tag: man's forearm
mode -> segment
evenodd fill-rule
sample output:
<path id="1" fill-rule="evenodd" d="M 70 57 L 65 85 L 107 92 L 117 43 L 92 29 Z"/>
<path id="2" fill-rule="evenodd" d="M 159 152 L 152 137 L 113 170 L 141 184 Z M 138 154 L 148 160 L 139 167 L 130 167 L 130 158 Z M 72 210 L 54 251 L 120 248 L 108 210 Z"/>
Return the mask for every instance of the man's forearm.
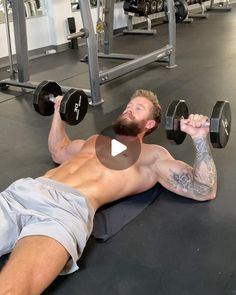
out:
<path id="1" fill-rule="evenodd" d="M 66 133 L 65 128 L 65 123 L 61 120 L 60 115 L 59 113 L 55 112 L 53 116 L 52 124 L 51 127 L 48 138 L 48 145 L 49 151 L 53 154 L 64 147 L 70 141 Z"/>
<path id="2" fill-rule="evenodd" d="M 212 156 L 208 141 L 206 137 L 201 137 L 193 139 L 193 140 L 196 151 L 196 155 L 193 168 L 193 191 L 196 196 L 208 196 L 212 194 L 215 194 L 216 190 L 217 182 L 217 176 L 215 164 Z"/>

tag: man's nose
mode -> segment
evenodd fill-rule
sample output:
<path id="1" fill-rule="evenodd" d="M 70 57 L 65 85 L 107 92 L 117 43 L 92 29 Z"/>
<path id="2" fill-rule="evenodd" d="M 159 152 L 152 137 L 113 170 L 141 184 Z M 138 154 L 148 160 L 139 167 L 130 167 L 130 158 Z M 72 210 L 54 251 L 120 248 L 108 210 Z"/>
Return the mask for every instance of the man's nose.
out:
<path id="1" fill-rule="evenodd" d="M 126 113 L 131 114 L 133 114 L 133 110 L 130 108 L 129 108 Z"/>

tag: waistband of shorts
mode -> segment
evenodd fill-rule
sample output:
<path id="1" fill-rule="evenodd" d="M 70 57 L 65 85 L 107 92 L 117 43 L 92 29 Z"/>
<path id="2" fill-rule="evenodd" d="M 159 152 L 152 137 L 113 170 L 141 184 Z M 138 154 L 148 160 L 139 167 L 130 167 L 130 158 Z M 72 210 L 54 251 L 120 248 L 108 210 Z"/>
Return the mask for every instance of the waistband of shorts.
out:
<path id="1" fill-rule="evenodd" d="M 44 177 L 39 177 L 34 179 L 38 181 L 41 183 L 49 186 L 56 190 L 58 190 L 62 191 L 66 193 L 70 193 L 80 197 L 84 198 L 88 206 L 90 213 L 91 211 L 94 217 L 95 212 L 93 207 L 90 203 L 88 199 L 85 194 L 84 194 L 78 190 L 68 185 L 51 179 Z"/>

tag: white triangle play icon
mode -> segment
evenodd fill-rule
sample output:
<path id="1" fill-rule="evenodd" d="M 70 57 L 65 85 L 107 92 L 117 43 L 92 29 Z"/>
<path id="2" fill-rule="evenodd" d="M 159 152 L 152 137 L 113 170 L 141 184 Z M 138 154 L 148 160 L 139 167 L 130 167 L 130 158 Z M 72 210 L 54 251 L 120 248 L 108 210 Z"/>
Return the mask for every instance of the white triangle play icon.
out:
<path id="1" fill-rule="evenodd" d="M 114 139 L 112 139 L 111 142 L 111 155 L 114 157 L 126 150 L 127 150 L 127 146 Z"/>

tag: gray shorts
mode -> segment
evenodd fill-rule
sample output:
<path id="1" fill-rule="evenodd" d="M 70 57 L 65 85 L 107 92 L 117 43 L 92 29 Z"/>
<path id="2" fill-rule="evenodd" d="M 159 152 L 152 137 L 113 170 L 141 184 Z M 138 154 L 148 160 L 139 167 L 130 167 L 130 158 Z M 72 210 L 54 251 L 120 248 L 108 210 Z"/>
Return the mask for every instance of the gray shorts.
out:
<path id="1" fill-rule="evenodd" d="M 4 191 L 0 195 L 0 235 L 1 239 L 0 246 L 0 256 L 11 252 L 17 240 L 27 236 L 36 235 L 41 235 L 50 237 L 62 244 L 69 253 L 71 257 L 61 273 L 62 274 L 72 273 L 78 269 L 77 262 L 81 255 L 92 230 L 94 213 L 93 209 L 84 195 L 69 186 L 53 181 L 49 179 L 40 177 L 36 179 L 28 178 L 17 180 Z"/>

